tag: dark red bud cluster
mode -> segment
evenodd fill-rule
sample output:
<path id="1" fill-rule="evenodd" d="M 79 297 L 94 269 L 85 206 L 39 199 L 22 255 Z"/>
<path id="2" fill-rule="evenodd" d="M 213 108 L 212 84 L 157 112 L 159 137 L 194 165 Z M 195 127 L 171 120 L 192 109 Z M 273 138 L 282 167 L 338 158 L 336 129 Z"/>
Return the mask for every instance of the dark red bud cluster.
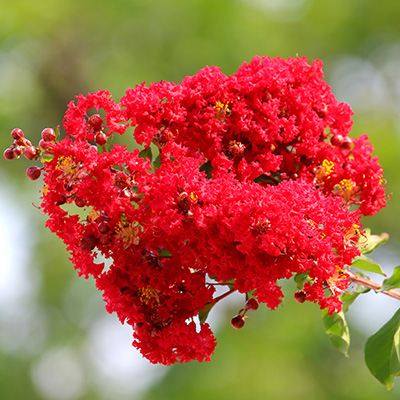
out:
<path id="1" fill-rule="evenodd" d="M 30 140 L 26 139 L 23 132 L 20 128 L 16 128 L 11 131 L 11 136 L 14 140 L 10 147 L 3 152 L 3 157 L 7 160 L 12 160 L 18 158 L 22 155 L 28 160 L 34 161 L 38 160 L 46 153 L 50 153 L 56 139 L 56 134 L 53 128 L 46 128 L 41 133 L 42 138 L 37 146 L 33 146 Z M 36 180 L 40 177 L 42 168 L 33 165 L 26 170 L 26 176 L 31 180 Z"/>
<path id="2" fill-rule="evenodd" d="M 103 121 L 104 121 L 99 114 L 94 114 L 89 118 L 88 123 L 89 128 L 95 135 L 95 143 L 100 146 L 104 146 L 106 144 L 107 140 L 107 136 L 103 131 Z"/>
<path id="3" fill-rule="evenodd" d="M 350 150 L 352 147 L 353 142 L 352 139 L 347 136 L 343 136 L 340 134 L 336 134 L 334 135 L 333 135 L 330 141 L 333 146 L 341 148 L 343 150 Z"/>
<path id="4" fill-rule="evenodd" d="M 252 297 L 248 299 L 247 300 L 245 304 L 245 308 L 241 309 L 238 314 L 231 319 L 231 324 L 233 328 L 238 329 L 242 328 L 244 326 L 245 322 L 245 314 L 249 311 L 254 311 L 258 309 L 259 305 L 259 304 L 256 298 Z"/>

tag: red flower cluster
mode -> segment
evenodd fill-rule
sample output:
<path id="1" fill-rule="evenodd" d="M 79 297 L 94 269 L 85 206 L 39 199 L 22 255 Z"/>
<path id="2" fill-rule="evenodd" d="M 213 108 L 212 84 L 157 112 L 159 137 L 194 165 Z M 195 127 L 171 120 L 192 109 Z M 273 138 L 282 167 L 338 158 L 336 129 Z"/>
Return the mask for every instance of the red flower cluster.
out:
<path id="1" fill-rule="evenodd" d="M 41 207 L 48 216 L 47 226 L 64 241 L 80 274 L 93 276 L 107 303 L 106 309 L 134 328 L 134 344 L 150 362 L 163 364 L 209 359 L 215 348 L 215 339 L 207 323 L 195 324 L 194 318 L 212 307 L 219 299 L 214 296 L 216 284 L 226 284 L 229 288 L 249 295 L 252 300 L 232 322 L 233 327 L 243 327 L 245 311 L 257 308 L 259 301 L 274 310 L 284 297 L 277 280 L 303 273 L 308 276 L 300 299 L 316 302 L 331 313 L 340 311 L 341 305 L 338 295 L 349 283 L 342 270 L 360 253 L 357 246 L 361 216 L 374 214 L 385 205 L 386 200 L 381 168 L 366 137 L 349 139 L 352 112 L 348 105 L 337 102 L 324 80 L 320 60 L 309 65 L 305 58 L 277 59 L 255 57 L 249 64 L 242 65 L 234 76 L 226 76 L 218 68 L 208 67 L 178 84 L 161 82 L 128 90 L 118 104 L 104 91 L 78 97 L 78 103 L 70 102 L 64 119 L 65 139 L 37 149 L 38 158 L 44 155 L 44 186 Z M 109 137 L 114 133 L 126 134 L 132 130 L 137 143 L 146 147 L 129 152 L 126 146 L 110 145 Z M 101 258 L 108 260 L 107 268 Z"/>

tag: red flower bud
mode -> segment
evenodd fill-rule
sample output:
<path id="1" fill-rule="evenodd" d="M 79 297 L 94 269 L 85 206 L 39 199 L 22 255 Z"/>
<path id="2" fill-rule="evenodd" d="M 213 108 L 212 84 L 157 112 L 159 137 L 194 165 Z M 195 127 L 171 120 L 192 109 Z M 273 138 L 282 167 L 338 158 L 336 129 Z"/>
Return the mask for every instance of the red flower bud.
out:
<path id="1" fill-rule="evenodd" d="M 30 166 L 26 171 L 26 176 L 31 180 L 36 180 L 40 177 L 41 173 L 41 168 L 37 166 Z"/>
<path id="2" fill-rule="evenodd" d="M 101 131 L 103 122 L 103 120 L 100 116 L 99 114 L 94 114 L 89 118 L 88 125 L 92 128 L 94 132 L 98 132 Z"/>
<path id="3" fill-rule="evenodd" d="M 336 147 L 340 147 L 343 144 L 344 138 L 343 136 L 339 134 L 336 134 L 332 136 L 331 140 L 330 140 L 332 145 Z"/>
<path id="4" fill-rule="evenodd" d="M 51 128 L 45 128 L 41 133 L 41 135 L 42 139 L 46 142 L 51 142 L 55 140 L 56 138 L 56 136 L 55 131 Z"/>
<path id="5" fill-rule="evenodd" d="M 254 310 L 254 311 L 258 309 L 259 305 L 258 301 L 254 298 L 249 298 L 246 302 L 246 309 L 250 310 Z"/>
<path id="6" fill-rule="evenodd" d="M 240 315 L 235 315 L 231 320 L 231 324 L 233 328 L 238 329 L 242 328 L 244 326 L 245 322 L 244 316 Z"/>
<path id="7" fill-rule="evenodd" d="M 344 139 L 343 143 L 341 144 L 340 148 L 344 150 L 350 150 L 352 146 L 353 142 L 352 139 L 346 136 Z"/>
<path id="8" fill-rule="evenodd" d="M 28 146 L 30 147 L 26 147 L 24 151 L 24 156 L 29 160 L 34 160 L 37 155 L 37 151 L 36 147 L 32 146 Z"/>
<path id="9" fill-rule="evenodd" d="M 101 146 L 105 145 L 107 141 L 107 136 L 103 133 L 98 133 L 95 138 L 96 145 L 97 144 Z"/>
<path id="10" fill-rule="evenodd" d="M 3 153 L 3 157 L 7 160 L 13 160 L 15 158 L 13 150 L 11 148 L 7 148 Z"/>
<path id="11" fill-rule="evenodd" d="M 295 292 L 294 297 L 295 301 L 300 304 L 305 302 L 306 296 L 306 292 L 304 290 L 300 290 L 300 291 Z"/>
<path id="12" fill-rule="evenodd" d="M 48 150 L 52 148 L 54 143 L 50 141 L 46 141 L 43 139 L 42 138 L 39 142 L 39 146 L 44 150 Z"/>
<path id="13" fill-rule="evenodd" d="M 13 148 L 13 151 L 12 149 L 15 158 L 19 157 L 23 152 L 22 148 L 18 146 L 17 146 Z"/>
<path id="14" fill-rule="evenodd" d="M 22 130 L 18 128 L 16 128 L 12 130 L 11 135 L 13 139 L 18 140 L 24 138 L 24 135 Z"/>
<path id="15" fill-rule="evenodd" d="M 99 232 L 105 234 L 103 233 L 107 233 L 110 229 L 107 223 L 103 221 L 99 223 L 98 228 Z"/>

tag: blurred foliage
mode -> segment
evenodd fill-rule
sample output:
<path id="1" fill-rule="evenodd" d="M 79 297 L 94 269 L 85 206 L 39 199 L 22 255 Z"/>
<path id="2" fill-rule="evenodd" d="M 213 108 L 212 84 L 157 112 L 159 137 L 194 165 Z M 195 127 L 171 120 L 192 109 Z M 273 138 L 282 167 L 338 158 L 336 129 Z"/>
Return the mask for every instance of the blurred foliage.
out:
<path id="1" fill-rule="evenodd" d="M 240 64 L 251 59 L 255 54 L 284 57 L 300 55 L 324 60 L 327 80 L 340 101 L 348 101 L 355 111 L 353 135 L 368 134 L 382 163 L 390 192 L 394 193 L 389 205 L 376 216 L 363 222 L 375 232 L 388 231 L 393 243 L 400 240 L 400 227 L 395 220 L 400 212 L 400 181 L 398 177 L 400 137 L 398 110 L 400 106 L 400 4 L 394 1 L 342 0 L 190 0 L 153 1 L 117 0 L 110 2 L 45 0 L 38 2 L 27 0 L 2 1 L 0 7 L 0 148 L 5 149 L 11 142 L 9 131 L 19 126 L 33 142 L 38 142 L 42 128 L 60 124 L 68 102 L 77 94 L 103 89 L 109 90 L 115 98 L 121 97 L 126 89 L 144 81 L 170 80 L 178 82 L 207 65 L 218 65 L 226 75 L 234 73 Z M 215 356 L 210 364 L 180 365 L 170 368 L 166 379 L 149 393 L 145 399 L 190 398 L 230 399 L 267 397 L 272 399 L 289 398 L 359 399 L 396 398 L 400 392 L 388 393 L 367 372 L 360 350 L 365 340 L 361 335 L 353 337 L 349 360 L 333 350 L 323 332 L 319 311 L 311 305 L 290 305 L 275 312 L 261 312 L 250 318 L 242 331 L 233 331 L 228 324 L 229 316 L 224 319 Z M 100 389 L 82 350 L 88 339 L 88 331 L 105 312 L 92 281 L 80 285 L 62 244 L 43 228 L 45 220 L 31 207 L 27 212 L 36 248 L 26 269 L 37 271 L 36 312 L 44 321 L 35 330 L 21 324 L 20 331 L 27 330 L 30 340 L 39 344 L 29 351 L 0 351 L 0 399 L 42 399 L 33 382 L 35 369 L 49 349 L 67 345 L 75 350 L 83 376 L 83 390 L 73 397 L 60 394 L 59 399 L 133 398 L 129 391 L 109 392 Z M 19 162 L 1 162 L 1 179 L 19 190 L 17 205 L 27 208 L 38 199 L 38 186 L 25 180 L 24 170 L 31 164 L 22 158 Z M 0 331 L 8 332 L 2 324 Z"/>

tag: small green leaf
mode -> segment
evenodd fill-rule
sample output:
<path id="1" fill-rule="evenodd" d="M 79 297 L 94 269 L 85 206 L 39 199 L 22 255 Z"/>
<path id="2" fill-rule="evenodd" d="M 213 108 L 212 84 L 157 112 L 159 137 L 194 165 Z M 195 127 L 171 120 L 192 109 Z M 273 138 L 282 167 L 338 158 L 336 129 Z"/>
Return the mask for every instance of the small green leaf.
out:
<path id="1" fill-rule="evenodd" d="M 351 268 L 356 268 L 365 271 L 376 273 L 381 275 L 386 276 L 386 275 L 383 271 L 380 265 L 373 260 L 364 255 L 355 258 L 351 266 Z"/>
<path id="2" fill-rule="evenodd" d="M 150 146 L 146 148 L 145 148 L 139 152 L 138 156 L 144 159 L 149 158 L 151 162 L 152 160 L 152 150 Z"/>
<path id="3" fill-rule="evenodd" d="M 399 343 L 400 327 L 400 308 L 385 325 L 370 337 L 368 339 L 365 346 L 365 361 L 368 368 L 375 377 L 390 390 L 393 388 L 394 382 L 394 377 L 400 375 Z"/>
<path id="4" fill-rule="evenodd" d="M 254 288 L 252 291 L 246 292 L 246 301 L 251 298 L 255 298 L 257 301 L 256 291 Z M 232 287 L 231 290 L 233 287 L 232 285 Z"/>
<path id="5" fill-rule="evenodd" d="M 306 282 L 311 280 L 308 275 L 308 271 L 307 271 L 294 275 L 294 282 L 295 282 L 298 289 L 301 290 L 303 289 L 304 285 Z"/>
<path id="6" fill-rule="evenodd" d="M 211 310 L 215 303 L 209 302 L 205 305 L 204 309 L 200 310 L 198 315 L 199 317 L 200 323 L 203 324 L 205 323 L 209 314 Z"/>
<path id="7" fill-rule="evenodd" d="M 42 163 L 51 161 L 54 158 L 53 154 L 46 154 L 41 157 L 41 161 Z"/>
<path id="8" fill-rule="evenodd" d="M 60 125 L 59 125 L 55 127 L 54 130 L 56 136 L 55 141 L 58 142 L 60 137 Z"/>
<path id="9" fill-rule="evenodd" d="M 390 235 L 386 233 L 382 233 L 378 235 L 371 235 L 371 231 L 368 227 L 364 232 L 366 236 L 367 243 L 366 245 L 361 251 L 362 254 L 368 254 L 372 252 L 378 247 L 388 241 Z"/>
<path id="10" fill-rule="evenodd" d="M 159 155 L 157 155 L 153 162 L 153 164 L 154 168 L 158 168 L 159 169 L 161 165 L 161 159 Z"/>
<path id="11" fill-rule="evenodd" d="M 167 250 L 166 249 L 163 249 L 159 250 L 159 254 L 162 258 L 163 257 L 169 258 L 172 257 L 171 253 Z"/>
<path id="12" fill-rule="evenodd" d="M 109 136 L 108 136 L 105 146 L 105 148 L 106 152 L 110 152 L 114 136 L 113 134 Z"/>
<path id="13" fill-rule="evenodd" d="M 322 318 L 326 333 L 330 339 L 333 346 L 341 352 L 347 357 L 348 355 L 348 349 L 350 345 L 350 336 L 349 331 L 345 317 L 343 312 L 336 313 L 330 316 L 327 312 L 327 309 L 322 310 L 322 311 Z"/>
<path id="14" fill-rule="evenodd" d="M 399 266 L 395 268 L 393 273 L 392 276 L 386 279 L 382 282 L 382 287 L 376 291 L 380 292 L 397 288 L 400 288 L 400 266 Z"/>

